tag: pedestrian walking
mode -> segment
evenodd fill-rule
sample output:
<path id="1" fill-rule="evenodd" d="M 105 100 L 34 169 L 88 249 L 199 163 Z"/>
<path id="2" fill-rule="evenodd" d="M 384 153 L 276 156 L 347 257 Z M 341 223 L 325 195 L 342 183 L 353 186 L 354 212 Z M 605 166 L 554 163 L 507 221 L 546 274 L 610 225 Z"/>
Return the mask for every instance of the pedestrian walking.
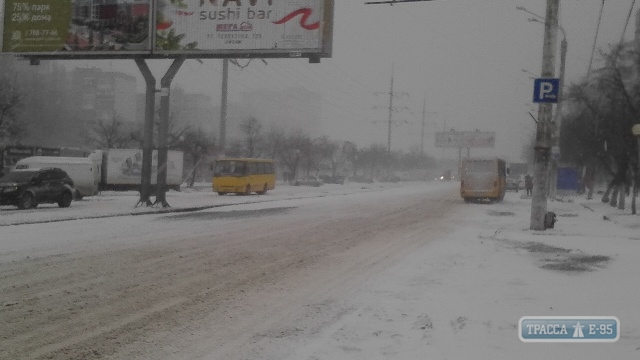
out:
<path id="1" fill-rule="evenodd" d="M 528 173 L 525 177 L 525 185 L 527 196 L 531 196 L 532 194 L 533 184 L 533 180 L 532 178 Z"/>

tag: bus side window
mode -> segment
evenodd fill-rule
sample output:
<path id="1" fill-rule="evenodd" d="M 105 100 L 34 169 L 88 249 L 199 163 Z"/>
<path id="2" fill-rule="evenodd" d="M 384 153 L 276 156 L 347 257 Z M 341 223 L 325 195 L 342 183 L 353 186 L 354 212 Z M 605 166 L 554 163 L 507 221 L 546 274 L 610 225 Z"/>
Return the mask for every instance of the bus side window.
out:
<path id="1" fill-rule="evenodd" d="M 258 174 L 262 175 L 266 173 L 265 170 L 265 165 L 267 164 L 263 163 L 257 163 L 258 169 Z"/>
<path id="2" fill-rule="evenodd" d="M 238 175 L 242 176 L 246 175 L 246 163 L 239 162 L 235 162 L 235 163 L 233 167 L 233 173 L 236 175 Z"/>

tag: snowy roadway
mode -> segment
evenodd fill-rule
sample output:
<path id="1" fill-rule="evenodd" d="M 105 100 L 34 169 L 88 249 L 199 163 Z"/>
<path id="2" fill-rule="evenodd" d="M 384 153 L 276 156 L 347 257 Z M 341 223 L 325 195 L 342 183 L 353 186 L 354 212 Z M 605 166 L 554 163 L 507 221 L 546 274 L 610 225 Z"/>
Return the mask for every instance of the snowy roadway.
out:
<path id="1" fill-rule="evenodd" d="M 503 204 L 463 204 L 455 183 L 398 183 L 301 188 L 282 186 L 265 196 L 219 197 L 208 190 L 168 194 L 172 210 L 202 209 L 161 214 L 159 209 L 133 208 L 136 194 L 106 194 L 74 203 L 68 210 L 45 206 L 28 212 L 0 206 L 0 359 L 537 359 L 541 358 L 630 359 L 640 356 L 640 314 L 637 310 L 640 285 L 639 218 L 578 198 L 548 204 L 559 215 L 557 227 L 543 232 L 528 231 L 530 200 L 509 192 Z M 518 340 L 517 321 L 524 316 L 561 315 L 617 316 L 621 323 L 621 339 L 611 344 L 530 344 Z"/>

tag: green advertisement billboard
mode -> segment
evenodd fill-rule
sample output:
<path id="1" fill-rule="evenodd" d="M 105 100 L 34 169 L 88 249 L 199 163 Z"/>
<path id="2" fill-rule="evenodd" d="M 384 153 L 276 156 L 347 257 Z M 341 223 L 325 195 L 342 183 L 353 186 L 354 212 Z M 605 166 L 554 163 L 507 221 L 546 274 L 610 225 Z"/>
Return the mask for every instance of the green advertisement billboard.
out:
<path id="1" fill-rule="evenodd" d="M 65 52 L 103 54 L 123 52 L 150 52 L 149 19 L 150 0 L 4 0 L 4 26 L 2 52 L 39 54 L 48 53 L 60 54 Z"/>
<path id="2" fill-rule="evenodd" d="M 62 50 L 71 16 L 71 0 L 40 0 L 36 1 L 22 0 L 5 0 L 3 44 L 3 52 L 33 52 Z"/>

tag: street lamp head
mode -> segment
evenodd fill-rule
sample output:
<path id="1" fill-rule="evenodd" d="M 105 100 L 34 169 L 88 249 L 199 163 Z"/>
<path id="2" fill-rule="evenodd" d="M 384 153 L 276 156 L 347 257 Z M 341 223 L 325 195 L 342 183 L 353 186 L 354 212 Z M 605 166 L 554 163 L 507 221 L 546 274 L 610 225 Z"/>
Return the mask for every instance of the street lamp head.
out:
<path id="1" fill-rule="evenodd" d="M 640 137 L 640 124 L 635 124 L 632 128 L 632 133 L 635 137 L 636 136 Z"/>

